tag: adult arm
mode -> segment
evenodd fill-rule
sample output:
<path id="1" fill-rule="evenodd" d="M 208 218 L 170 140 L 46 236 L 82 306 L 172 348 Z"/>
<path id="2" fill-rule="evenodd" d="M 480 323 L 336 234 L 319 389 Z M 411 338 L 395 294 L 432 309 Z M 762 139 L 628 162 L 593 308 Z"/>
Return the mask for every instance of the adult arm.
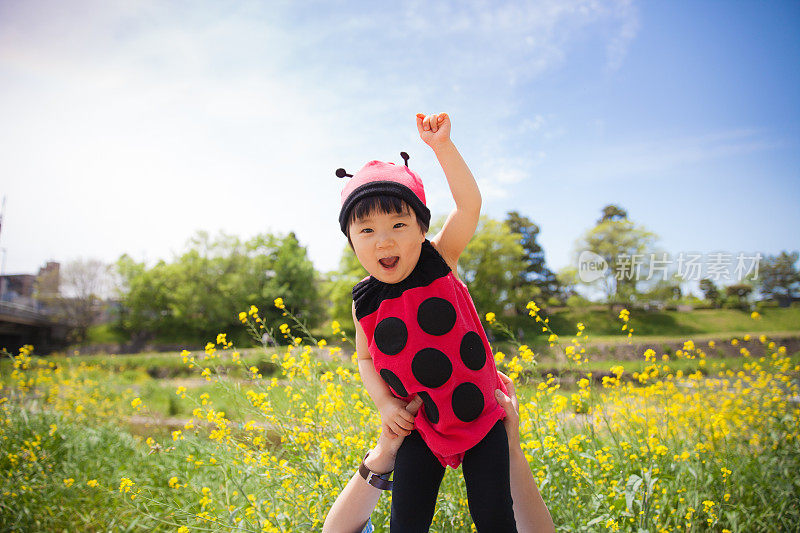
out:
<path id="1" fill-rule="evenodd" d="M 540 494 L 529 465 L 520 444 L 518 402 L 513 381 L 504 374 L 498 370 L 498 374 L 508 390 L 509 396 L 505 395 L 500 389 L 496 389 L 496 396 L 507 415 L 504 421 L 509 443 L 510 475 L 510 481 L 514 514 L 518 533 L 554 533 L 555 529 L 550 513 Z"/>
<path id="2" fill-rule="evenodd" d="M 367 483 L 357 471 L 351 478 L 332 506 L 326 518 L 323 528 L 323 533 L 335 533 L 352 532 L 357 533 L 363 530 L 369 517 L 380 499 L 383 491 Z M 373 472 L 380 474 L 393 470 L 397 451 L 405 436 L 391 438 L 383 428 L 375 446 L 369 453 L 364 465 Z M 421 397 L 415 396 L 405 408 L 412 416 L 416 414 L 422 403 Z"/>

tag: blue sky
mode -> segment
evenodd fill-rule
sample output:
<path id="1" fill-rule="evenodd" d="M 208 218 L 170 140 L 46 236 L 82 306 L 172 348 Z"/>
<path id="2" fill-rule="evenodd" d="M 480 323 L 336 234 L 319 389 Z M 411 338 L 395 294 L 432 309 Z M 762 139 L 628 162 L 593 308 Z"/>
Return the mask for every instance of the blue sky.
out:
<path id="1" fill-rule="evenodd" d="M 721 251 L 772 254 L 800 248 L 795 228 L 800 227 L 800 2 L 672 2 L 586 1 L 508 2 L 269 2 L 47 2 L 0 1 L 0 192 L 8 198 L 0 242 L 6 253 L 5 273 L 35 272 L 45 261 L 93 257 L 111 262 L 124 252 L 149 263 L 179 253 L 194 230 L 223 231 L 247 237 L 261 231 L 296 232 L 320 271 L 335 269 L 346 242 L 336 223 L 342 183 L 332 174 L 340 165 L 353 172 L 371 158 L 398 162 L 401 149 L 411 153 L 410 165 L 423 175 L 433 215 L 446 214 L 453 206 L 443 173 L 415 130 L 414 113 L 448 111 L 453 121 L 452 137 L 480 183 L 485 214 L 498 218 L 514 208 L 539 223 L 548 265 L 555 270 L 571 264 L 574 241 L 595 222 L 608 202 L 625 207 L 632 220 L 660 236 L 659 247 L 672 253 Z"/>

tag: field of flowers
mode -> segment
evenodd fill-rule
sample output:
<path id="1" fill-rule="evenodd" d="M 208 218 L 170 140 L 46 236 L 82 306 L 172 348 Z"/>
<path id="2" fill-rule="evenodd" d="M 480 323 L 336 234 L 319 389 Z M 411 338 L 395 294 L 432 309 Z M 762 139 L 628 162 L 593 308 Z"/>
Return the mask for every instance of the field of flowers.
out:
<path id="1" fill-rule="evenodd" d="M 183 352 L 182 361 L 195 378 L 171 390 L 167 414 L 191 411 L 178 427 L 164 422 L 164 409 L 153 406 L 158 397 L 145 394 L 149 377 L 65 357 L 39 358 L 29 346 L 10 356 L 0 391 L 0 529 L 14 531 L 141 531 L 319 531 L 329 508 L 377 436 L 381 419 L 361 384 L 354 360 L 341 359 L 341 348 L 313 338 L 278 297 L 273 304 L 287 316 L 279 331 L 290 344 L 277 352 L 265 349 L 258 364 L 221 334 L 200 353 Z M 533 373 L 538 355 L 518 342 L 514 354 L 495 353 L 498 367 L 519 383 L 522 446 L 558 531 L 797 531 L 800 517 L 800 357 L 763 335 L 755 339 L 747 335 L 725 341 L 740 348 L 738 359 L 718 359 L 714 341 L 699 345 L 688 339 L 675 354 L 643 353 L 644 370 L 632 372 L 619 365 L 604 373 L 584 371 L 575 382 Z M 461 473 L 448 468 L 442 487 L 432 530 L 446 532 L 472 530 Z M 583 324 L 567 342 L 554 334 L 533 301 L 528 312 L 576 371 L 592 366 Z M 259 340 L 264 326 L 255 306 L 239 315 L 242 324 Z M 379 529 L 388 522 L 390 496 L 383 497 L 372 518 Z M 632 318 L 623 310 L 620 327 L 630 335 Z M 491 312 L 485 318 L 491 326 L 510 334 Z M 332 333 L 347 340 L 335 321 Z M 132 424 L 131 420 L 152 420 L 152 424 Z"/>

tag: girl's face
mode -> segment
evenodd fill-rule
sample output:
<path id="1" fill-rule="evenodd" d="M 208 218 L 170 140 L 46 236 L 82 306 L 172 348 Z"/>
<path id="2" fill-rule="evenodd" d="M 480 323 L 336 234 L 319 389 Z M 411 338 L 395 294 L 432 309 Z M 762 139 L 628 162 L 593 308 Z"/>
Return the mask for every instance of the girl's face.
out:
<path id="1" fill-rule="evenodd" d="M 425 239 L 425 235 L 415 216 L 408 207 L 403 213 L 393 213 L 373 212 L 366 217 L 355 221 L 350 225 L 349 232 L 354 251 L 362 266 L 375 278 L 382 282 L 394 284 L 403 280 L 412 272 L 418 261 L 421 251 L 421 246 Z"/>

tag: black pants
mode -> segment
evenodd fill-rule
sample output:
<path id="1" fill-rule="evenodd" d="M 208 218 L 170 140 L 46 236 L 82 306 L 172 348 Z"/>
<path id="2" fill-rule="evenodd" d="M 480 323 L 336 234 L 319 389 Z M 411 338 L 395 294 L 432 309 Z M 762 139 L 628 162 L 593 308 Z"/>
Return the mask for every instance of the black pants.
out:
<path id="1" fill-rule="evenodd" d="M 466 452 L 462 464 L 462 469 L 466 485 L 470 513 L 478 531 L 482 533 L 491 532 L 505 533 L 517 531 L 513 514 L 509 475 L 509 456 L 507 436 L 502 421 L 498 421 L 484 438 L 475 446 Z M 445 469 L 423 441 L 417 430 L 413 430 L 404 440 L 396 456 L 392 496 L 391 533 L 428 532 L 433 516 L 439 488 Z"/>

